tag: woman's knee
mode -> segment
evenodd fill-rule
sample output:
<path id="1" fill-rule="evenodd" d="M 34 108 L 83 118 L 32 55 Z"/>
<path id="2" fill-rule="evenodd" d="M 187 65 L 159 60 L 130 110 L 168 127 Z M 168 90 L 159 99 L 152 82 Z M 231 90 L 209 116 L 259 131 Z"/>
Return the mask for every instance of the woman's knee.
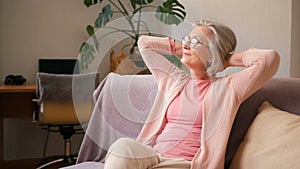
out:
<path id="1" fill-rule="evenodd" d="M 124 138 L 120 138 L 113 143 L 112 146 L 117 146 L 115 147 L 120 146 L 130 146 L 134 144 L 136 144 L 136 140 L 135 140 L 131 138 L 130 138 L 122 137 Z"/>
<path id="2" fill-rule="evenodd" d="M 108 166 L 113 166 L 116 168 L 147 168 L 157 163 L 158 161 L 158 156 L 157 156 L 155 151 L 148 147 L 146 147 L 139 143 L 135 140 L 128 138 L 120 138 L 112 144 L 110 148 L 106 157 L 105 164 L 106 168 L 111 168 Z"/>
<path id="3" fill-rule="evenodd" d="M 135 140 L 130 138 L 121 138 L 119 139 L 113 143 L 108 151 L 108 152 L 118 156 L 133 158 L 144 158 L 156 156 L 156 152 L 150 148 L 145 146 L 141 144 Z"/>
<path id="4" fill-rule="evenodd" d="M 110 147 L 108 151 L 108 153 L 112 153 L 112 154 L 120 156 L 128 156 L 130 151 L 127 150 L 133 148 L 132 146 L 134 144 L 131 142 L 135 141 L 129 138 L 121 138 L 117 140 L 110 146 Z"/>

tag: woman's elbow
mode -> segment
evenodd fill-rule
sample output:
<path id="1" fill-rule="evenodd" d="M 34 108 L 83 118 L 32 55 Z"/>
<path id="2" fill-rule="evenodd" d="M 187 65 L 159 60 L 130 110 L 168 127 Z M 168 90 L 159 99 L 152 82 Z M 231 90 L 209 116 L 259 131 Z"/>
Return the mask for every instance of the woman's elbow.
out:
<path id="1" fill-rule="evenodd" d="M 280 56 L 277 51 L 273 50 L 269 50 L 267 56 L 268 56 L 268 60 L 270 60 L 271 64 L 279 66 L 280 60 Z"/>
<path id="2" fill-rule="evenodd" d="M 273 50 L 268 50 L 266 53 L 266 66 L 269 68 L 267 69 L 274 70 L 274 73 L 277 72 L 278 69 L 280 64 L 280 56 L 277 51 Z"/>
<path id="3" fill-rule="evenodd" d="M 147 35 L 143 35 L 141 36 L 140 36 L 137 43 L 138 45 L 138 47 L 140 50 L 145 49 L 149 47 L 149 45 L 147 45 L 148 43 L 147 44 L 148 40 L 147 41 L 148 37 Z"/>

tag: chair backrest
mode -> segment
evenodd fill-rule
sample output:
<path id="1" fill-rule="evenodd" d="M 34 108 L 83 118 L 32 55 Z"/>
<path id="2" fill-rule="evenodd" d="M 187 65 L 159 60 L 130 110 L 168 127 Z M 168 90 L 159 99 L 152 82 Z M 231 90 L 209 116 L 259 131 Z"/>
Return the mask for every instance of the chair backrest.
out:
<path id="1" fill-rule="evenodd" d="M 38 73 L 37 76 L 37 101 L 40 106 L 39 122 L 46 123 L 55 123 L 59 124 L 64 123 L 76 123 L 88 120 L 92 112 L 93 108 L 93 93 L 95 89 L 99 83 L 99 73 L 95 72 L 96 73 L 89 73 L 72 75 L 60 74 Z"/>
<path id="2" fill-rule="evenodd" d="M 99 73 L 96 72 L 92 73 L 79 74 L 78 60 L 74 59 L 39 59 L 39 73 L 37 73 L 37 91 L 38 103 L 40 106 L 40 111 L 39 115 L 38 122 L 46 124 L 74 124 L 85 121 L 88 121 L 93 109 L 93 101 L 92 97 L 94 89 L 96 88 L 99 83 Z"/>

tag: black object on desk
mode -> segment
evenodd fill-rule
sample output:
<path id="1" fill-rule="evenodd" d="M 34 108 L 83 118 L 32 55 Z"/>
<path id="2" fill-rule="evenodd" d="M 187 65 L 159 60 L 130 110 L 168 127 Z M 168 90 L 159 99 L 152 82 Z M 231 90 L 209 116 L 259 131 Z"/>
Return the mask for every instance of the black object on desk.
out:
<path id="1" fill-rule="evenodd" d="M 79 72 L 79 61 L 76 59 L 39 59 L 39 72 L 47 73 L 60 74 L 78 74 Z"/>

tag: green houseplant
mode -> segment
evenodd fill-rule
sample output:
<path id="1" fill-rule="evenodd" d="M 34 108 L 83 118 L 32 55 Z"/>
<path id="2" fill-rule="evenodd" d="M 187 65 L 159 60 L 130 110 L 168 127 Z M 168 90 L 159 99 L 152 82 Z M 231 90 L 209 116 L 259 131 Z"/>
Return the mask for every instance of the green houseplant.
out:
<path id="1" fill-rule="evenodd" d="M 98 5 L 102 5 L 102 9 L 100 12 L 93 25 L 88 25 L 86 28 L 87 33 L 90 35 L 93 40 L 92 42 L 84 42 L 80 49 L 80 64 L 81 68 L 86 68 L 93 60 L 97 51 L 99 51 L 99 40 L 104 37 L 97 37 L 95 34 L 97 30 L 101 28 L 113 30 L 109 33 L 123 32 L 122 33 L 126 34 L 131 41 L 130 45 L 126 46 L 130 48 L 129 50 L 129 54 L 133 53 L 137 44 L 138 39 L 141 34 L 151 34 L 151 33 L 147 26 L 146 22 L 141 19 L 141 13 L 147 10 L 154 11 L 155 15 L 155 18 L 165 24 L 170 25 L 175 24 L 177 25 L 184 21 L 186 14 L 184 6 L 180 2 L 176 0 L 165 0 L 164 2 L 151 0 L 88 0 L 84 0 L 84 5 L 87 7 Z M 108 26 L 108 23 L 112 20 L 113 16 L 118 17 L 124 17 L 130 29 L 123 29 L 119 27 Z"/>

